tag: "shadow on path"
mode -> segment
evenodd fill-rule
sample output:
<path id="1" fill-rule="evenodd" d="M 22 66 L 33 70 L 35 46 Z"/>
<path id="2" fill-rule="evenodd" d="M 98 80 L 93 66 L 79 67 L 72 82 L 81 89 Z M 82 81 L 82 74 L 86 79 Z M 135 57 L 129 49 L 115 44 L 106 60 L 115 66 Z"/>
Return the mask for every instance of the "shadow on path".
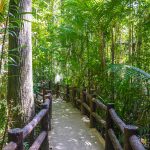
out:
<path id="1" fill-rule="evenodd" d="M 72 103 L 67 103 L 59 99 L 57 99 L 53 101 L 53 113 L 52 126 L 52 130 L 50 133 L 49 140 L 50 138 L 50 145 L 51 149 L 56 150 L 104 150 L 103 145 L 101 144 L 96 132 L 98 132 L 94 129 L 89 128 L 89 120 L 86 116 L 82 116 L 79 111 L 70 104 Z"/>

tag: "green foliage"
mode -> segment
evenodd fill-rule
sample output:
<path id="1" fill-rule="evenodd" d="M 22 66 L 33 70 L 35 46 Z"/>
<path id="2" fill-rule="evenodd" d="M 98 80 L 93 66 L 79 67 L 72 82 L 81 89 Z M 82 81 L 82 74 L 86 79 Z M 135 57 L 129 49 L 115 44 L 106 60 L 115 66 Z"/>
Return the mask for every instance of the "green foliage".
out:
<path id="1" fill-rule="evenodd" d="M 7 104 L 5 99 L 3 100 L 1 100 L 0 103 L 0 115 L 1 113 L 0 122 L 0 134 L 2 134 L 4 129 L 7 117 L 7 111 L 6 107 L 7 109 Z"/>
<path id="2" fill-rule="evenodd" d="M 2 75 L 0 77 L 0 91 L 1 89 L 0 98 L 0 117 L 1 115 L 0 120 L 0 143 L 2 142 L 4 133 L 5 132 L 5 128 L 7 121 L 8 116 L 7 113 L 7 107 L 6 94 L 7 90 L 6 92 L 6 84 L 7 80 L 6 76 Z"/>
<path id="3" fill-rule="evenodd" d="M 36 6 L 43 5 L 38 10 L 37 16 L 38 22 L 35 27 L 37 44 L 34 48 L 34 69 L 36 73 L 35 76 L 46 76 L 53 81 L 57 74 L 61 74 L 63 77 L 63 83 L 79 87 L 85 86 L 89 89 L 96 89 L 98 95 L 102 98 L 104 103 L 113 102 L 115 103 L 117 111 L 122 118 L 128 123 L 134 124 L 140 127 L 140 133 L 144 132 L 143 129 L 149 129 L 148 125 L 150 113 L 149 108 L 150 97 L 149 92 L 150 85 L 149 74 L 145 72 L 150 72 L 150 64 L 149 66 L 150 59 L 149 54 L 150 56 L 150 30 L 149 26 L 150 8 L 150 3 L 146 0 L 118 0 L 114 1 L 92 0 L 83 1 L 81 0 L 64 0 L 57 4 L 55 0 L 50 3 L 45 4 L 41 1 L 36 1 Z M 41 18 L 38 14 L 44 14 Z M 39 19 L 43 26 L 39 25 Z M 45 21 L 45 17 L 50 19 Z"/>

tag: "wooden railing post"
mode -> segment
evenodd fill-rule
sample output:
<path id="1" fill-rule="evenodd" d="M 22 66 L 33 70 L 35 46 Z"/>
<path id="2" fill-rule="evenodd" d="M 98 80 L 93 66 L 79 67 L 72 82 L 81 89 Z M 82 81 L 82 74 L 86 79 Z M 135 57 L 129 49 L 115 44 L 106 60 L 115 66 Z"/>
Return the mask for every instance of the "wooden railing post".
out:
<path id="1" fill-rule="evenodd" d="M 50 101 L 49 108 L 49 112 L 48 110 L 49 114 L 49 130 L 51 130 L 51 126 L 52 112 L 52 97 L 50 93 L 49 92 L 46 96 L 45 94 L 45 99 L 49 99 Z M 41 106 L 45 108 L 44 109 L 48 106 L 44 106 L 44 104 Z"/>
<path id="2" fill-rule="evenodd" d="M 137 133 L 138 127 L 131 125 L 126 125 L 124 131 L 124 150 L 132 150 L 132 148 L 130 144 L 129 139 L 132 135 L 136 135 Z"/>
<path id="3" fill-rule="evenodd" d="M 93 118 L 93 113 L 96 113 L 96 105 L 94 101 L 94 98 L 91 97 L 89 100 L 90 102 L 90 128 L 95 128 L 96 126 L 96 122 L 94 116 Z"/>
<path id="4" fill-rule="evenodd" d="M 56 86 L 56 98 L 58 98 L 59 97 L 60 87 L 59 83 L 57 83 Z"/>
<path id="5" fill-rule="evenodd" d="M 49 108 L 50 106 L 49 111 L 50 115 L 50 119 L 52 119 L 52 104 L 53 106 L 52 100 L 52 96 L 50 94 L 50 104 Z M 50 123 L 50 130 L 51 128 L 51 121 Z"/>
<path id="6" fill-rule="evenodd" d="M 70 100 L 70 96 L 69 85 L 67 85 L 66 88 L 66 101 L 69 102 Z"/>
<path id="7" fill-rule="evenodd" d="M 49 113 L 48 111 L 41 121 L 41 129 L 42 131 L 46 131 L 47 133 L 46 137 L 45 138 L 43 144 L 42 142 L 41 150 L 49 150 L 49 146 L 48 131 L 50 130 L 49 126 L 50 122 L 49 124 L 50 118 Z M 43 104 L 42 107 L 44 109 L 48 109 L 48 106 L 45 104 Z"/>
<path id="8" fill-rule="evenodd" d="M 52 88 L 52 84 L 51 80 L 49 80 L 48 85 L 49 90 L 53 89 Z"/>
<path id="9" fill-rule="evenodd" d="M 113 129 L 113 121 L 109 112 L 110 109 L 113 108 L 114 108 L 114 104 L 109 104 L 107 105 L 106 120 L 106 129 L 105 144 L 105 150 L 114 150 L 112 143 L 110 139 L 108 131 L 109 129 Z"/>
<path id="10" fill-rule="evenodd" d="M 45 98 L 46 90 L 44 86 L 43 85 L 42 89 L 43 94 L 42 92 L 43 95 L 43 104 L 45 102 Z"/>
<path id="11" fill-rule="evenodd" d="M 17 145 L 17 149 L 15 150 L 24 150 L 23 143 L 23 130 L 19 128 L 15 128 L 17 129 L 10 129 L 8 132 L 8 142 L 12 142 L 11 141 L 16 143 Z"/>
<path id="12" fill-rule="evenodd" d="M 82 115 L 85 115 L 86 113 L 86 111 L 83 105 L 86 101 L 86 94 L 83 92 L 86 92 L 86 89 L 84 89 L 82 90 L 81 101 L 81 111 Z"/>
<path id="13" fill-rule="evenodd" d="M 77 94 L 76 87 L 73 87 L 72 90 L 72 101 L 74 106 L 76 107 L 76 96 Z"/>
<path id="14" fill-rule="evenodd" d="M 49 82 L 49 89 L 51 92 L 49 93 L 49 97 L 48 97 L 50 100 L 50 105 L 49 108 L 50 106 L 49 111 L 50 115 L 50 119 L 52 119 L 52 84 L 51 79 Z M 50 130 L 51 128 L 51 121 L 50 123 Z"/>

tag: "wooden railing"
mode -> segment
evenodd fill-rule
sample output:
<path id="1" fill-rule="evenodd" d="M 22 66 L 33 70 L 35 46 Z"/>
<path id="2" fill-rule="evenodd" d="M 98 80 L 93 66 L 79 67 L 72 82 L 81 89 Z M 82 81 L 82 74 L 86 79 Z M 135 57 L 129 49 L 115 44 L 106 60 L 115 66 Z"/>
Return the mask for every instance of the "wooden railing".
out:
<path id="1" fill-rule="evenodd" d="M 139 129 L 135 126 L 130 125 L 126 125 L 120 118 L 117 114 L 114 107 L 114 104 L 108 104 L 107 106 L 103 104 L 100 100 L 96 99 L 96 95 L 93 95 L 93 93 L 90 94 L 86 92 L 86 89 L 81 90 L 76 88 L 76 87 L 71 88 L 67 85 L 65 88 L 57 84 L 56 87 L 56 92 L 58 97 L 61 93 L 66 101 L 71 101 L 75 107 L 78 107 L 83 115 L 87 115 L 89 117 L 90 121 L 90 127 L 92 128 L 96 128 L 97 124 L 104 128 L 105 128 L 105 150 L 145 150 L 144 146 L 143 145 L 137 135 L 137 131 Z M 115 132 L 115 128 L 116 128 L 120 131 L 123 136 L 123 144 L 120 144 L 120 143 Z M 106 116 L 104 120 L 98 113 L 99 112 L 104 112 Z M 63 89 L 63 92 L 58 90 Z"/>
<path id="2" fill-rule="evenodd" d="M 93 128 L 97 128 L 97 124 L 98 125 L 105 129 L 105 150 L 146 150 L 140 141 L 140 140 L 137 136 L 137 132 L 138 128 L 134 126 L 130 125 L 126 125 L 120 118 L 117 114 L 114 107 L 114 104 L 108 104 L 107 106 L 100 101 L 101 100 L 96 99 L 96 95 L 92 93 L 87 93 L 85 88 L 82 90 L 75 87 L 70 88 L 67 84 L 67 86 L 61 86 L 57 84 L 55 89 L 55 93 L 58 98 L 60 95 L 64 95 L 63 96 L 66 101 L 71 101 L 74 106 L 80 109 L 82 114 L 88 116 L 90 120 L 90 127 Z M 45 90 L 43 87 L 43 94 L 39 93 L 39 95 L 43 96 L 43 99 L 44 103 L 42 104 L 42 108 L 40 112 L 34 117 L 32 121 L 23 128 L 21 129 L 12 129 L 8 131 L 8 142 L 7 146 L 4 147 L 4 150 L 23 150 L 24 148 L 23 143 L 24 141 L 30 134 L 39 123 L 41 126 L 41 132 L 32 145 L 29 149 L 30 150 L 36 150 L 40 149 L 47 150 L 49 149 L 48 134 L 48 132 L 51 128 L 52 105 L 52 99 L 50 94 L 46 94 L 50 92 L 50 90 Z M 120 144 L 120 143 L 115 132 L 115 131 L 116 126 L 117 127 L 124 137 L 123 144 Z M 105 115 L 105 119 L 98 114 L 98 112 L 103 112 Z"/>
<path id="3" fill-rule="evenodd" d="M 21 128 L 11 129 L 8 132 L 8 142 L 7 146 L 4 147 L 4 150 L 23 150 L 24 148 L 24 144 L 23 146 L 24 140 L 28 137 L 38 124 L 40 125 L 41 131 L 39 135 L 35 140 L 29 149 L 30 150 L 38 150 L 40 149 L 45 150 L 49 150 L 49 144 L 48 135 L 48 131 L 51 130 L 51 125 L 52 107 L 52 99 L 51 95 L 48 90 L 43 89 L 43 94 L 39 93 L 43 98 L 44 103 L 41 106 L 42 108 L 39 113 L 35 116 L 31 122 L 27 124 L 24 128 L 20 129 Z"/>

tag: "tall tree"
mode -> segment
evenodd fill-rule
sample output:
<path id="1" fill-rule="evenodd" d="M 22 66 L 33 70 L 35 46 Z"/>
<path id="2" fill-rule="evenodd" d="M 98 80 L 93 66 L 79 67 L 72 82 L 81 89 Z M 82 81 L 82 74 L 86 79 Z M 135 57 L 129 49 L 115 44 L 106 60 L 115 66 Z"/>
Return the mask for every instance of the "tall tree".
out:
<path id="1" fill-rule="evenodd" d="M 8 55 L 9 57 L 8 78 L 8 94 L 7 98 L 8 100 L 8 104 L 11 104 L 10 110 L 12 115 L 11 117 L 12 119 L 12 126 L 17 127 L 19 127 L 23 125 L 29 121 L 32 117 L 34 113 L 34 108 L 33 91 L 32 70 L 32 51 L 31 30 L 31 21 L 32 17 L 31 15 L 32 7 L 31 9 L 32 1 L 30 0 L 10 0 L 9 7 L 9 13 L 10 11 L 9 20 L 9 51 Z"/>

